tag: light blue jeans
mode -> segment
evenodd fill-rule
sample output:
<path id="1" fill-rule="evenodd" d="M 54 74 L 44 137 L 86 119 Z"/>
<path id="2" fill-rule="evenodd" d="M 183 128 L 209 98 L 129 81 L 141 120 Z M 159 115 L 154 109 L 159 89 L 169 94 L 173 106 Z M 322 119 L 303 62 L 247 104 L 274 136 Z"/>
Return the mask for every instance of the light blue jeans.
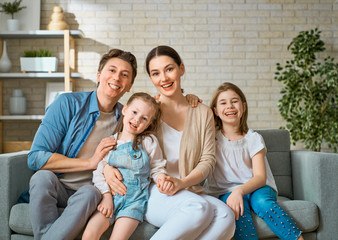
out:
<path id="1" fill-rule="evenodd" d="M 255 240 L 258 239 L 257 234 L 252 218 L 251 214 L 251 210 L 264 220 L 268 226 L 280 239 L 291 240 L 298 239 L 301 233 L 298 229 L 293 221 L 285 211 L 277 204 L 275 191 L 267 185 L 243 197 L 244 211 L 243 216 L 239 216 L 239 220 L 236 220 L 235 240 L 239 240 L 241 239 L 246 240 L 251 239 Z M 219 197 L 222 201 L 226 203 L 227 199 L 232 192 L 229 192 Z"/>

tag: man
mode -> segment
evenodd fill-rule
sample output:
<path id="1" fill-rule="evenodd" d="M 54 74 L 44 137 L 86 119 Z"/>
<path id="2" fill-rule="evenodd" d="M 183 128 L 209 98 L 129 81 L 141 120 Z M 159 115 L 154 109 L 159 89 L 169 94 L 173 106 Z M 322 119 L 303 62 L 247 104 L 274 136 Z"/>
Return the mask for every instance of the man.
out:
<path id="1" fill-rule="evenodd" d="M 121 113 L 122 106 L 118 101 L 125 93 L 130 91 L 137 73 L 137 63 L 134 54 L 117 49 L 112 49 L 101 57 L 97 75 L 98 86 L 96 91 L 67 93 L 61 95 L 47 108 L 45 116 L 35 136 L 31 150 L 28 156 L 28 167 L 37 171 L 32 177 L 30 183 L 30 216 L 35 239 L 46 239 L 50 240 L 73 239 L 78 235 L 96 208 L 101 199 L 101 193 L 91 184 L 92 178 L 92 171 L 96 168 L 98 163 L 108 151 L 112 149 L 116 142 L 110 136 L 115 128 Z M 58 207 L 65 208 L 63 213 L 59 217 Z"/>

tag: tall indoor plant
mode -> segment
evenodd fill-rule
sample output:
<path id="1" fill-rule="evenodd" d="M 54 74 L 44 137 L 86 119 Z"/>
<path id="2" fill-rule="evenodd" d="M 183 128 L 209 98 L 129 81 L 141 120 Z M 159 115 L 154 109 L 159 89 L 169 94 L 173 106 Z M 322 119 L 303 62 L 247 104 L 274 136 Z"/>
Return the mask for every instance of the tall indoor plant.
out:
<path id="1" fill-rule="evenodd" d="M 23 9 L 27 7 L 25 6 L 20 6 L 22 1 L 23 0 L 14 0 L 14 2 L 8 2 L 0 3 L 0 7 L 2 8 L 1 12 L 5 12 L 7 14 L 11 15 L 11 19 L 8 19 L 7 22 L 8 30 L 11 31 L 15 31 L 19 30 L 19 22 L 18 20 L 14 18 L 14 14 L 21 11 Z"/>
<path id="2" fill-rule="evenodd" d="M 293 144 L 299 141 L 304 142 L 305 148 L 320 152 L 323 141 L 327 142 L 330 148 L 337 153 L 337 148 L 338 136 L 337 132 L 338 124 L 337 110 L 338 84 L 338 63 L 330 56 L 326 58 L 321 62 L 317 61 L 316 55 L 325 50 L 324 43 L 320 38 L 321 32 L 317 28 L 313 30 L 300 32 L 299 35 L 292 40 L 288 47 L 294 57 L 290 60 L 286 61 L 285 67 L 277 62 L 277 70 L 275 74 L 275 79 L 284 85 L 281 91 L 282 97 L 279 101 L 278 107 L 281 115 L 286 121 L 286 127 L 290 132 Z"/>

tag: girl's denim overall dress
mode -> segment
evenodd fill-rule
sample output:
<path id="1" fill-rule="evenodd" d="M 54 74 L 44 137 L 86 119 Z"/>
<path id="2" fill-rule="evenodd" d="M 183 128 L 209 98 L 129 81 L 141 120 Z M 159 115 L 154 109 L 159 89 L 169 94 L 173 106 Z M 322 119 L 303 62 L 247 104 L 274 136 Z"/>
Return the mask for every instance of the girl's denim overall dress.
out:
<path id="1" fill-rule="evenodd" d="M 108 164 L 113 166 L 119 170 L 123 177 L 123 181 L 122 181 L 127 188 L 127 193 L 123 196 L 117 194 L 113 196 L 114 206 L 114 215 L 110 222 L 114 222 L 114 218 L 125 217 L 130 217 L 142 221 L 149 195 L 150 173 L 150 164 L 148 155 L 141 145 L 138 145 L 138 150 L 133 150 L 133 142 L 128 142 L 117 146 L 116 150 L 112 150 L 111 154 L 108 160 Z"/>

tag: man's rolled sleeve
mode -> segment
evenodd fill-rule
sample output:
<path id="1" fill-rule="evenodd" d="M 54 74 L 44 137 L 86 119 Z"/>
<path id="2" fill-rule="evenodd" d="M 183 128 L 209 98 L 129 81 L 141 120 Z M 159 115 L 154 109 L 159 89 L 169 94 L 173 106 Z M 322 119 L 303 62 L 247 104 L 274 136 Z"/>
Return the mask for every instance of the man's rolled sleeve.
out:
<path id="1" fill-rule="evenodd" d="M 36 134 L 30 151 L 28 155 L 28 167 L 33 170 L 38 170 L 46 163 L 53 153 L 57 152 L 57 150 L 60 146 L 63 139 L 67 131 L 67 127 L 69 123 L 70 119 L 70 113 L 64 110 L 70 108 L 69 106 L 68 99 L 61 95 L 47 108 L 45 116 L 42 121 L 38 129 Z M 64 114 L 65 111 L 68 114 Z"/>
<path id="2" fill-rule="evenodd" d="M 31 150 L 28 155 L 28 167 L 33 170 L 36 171 L 40 169 L 48 160 L 52 155 L 54 153 L 43 151 L 36 151 L 32 152 Z"/>

